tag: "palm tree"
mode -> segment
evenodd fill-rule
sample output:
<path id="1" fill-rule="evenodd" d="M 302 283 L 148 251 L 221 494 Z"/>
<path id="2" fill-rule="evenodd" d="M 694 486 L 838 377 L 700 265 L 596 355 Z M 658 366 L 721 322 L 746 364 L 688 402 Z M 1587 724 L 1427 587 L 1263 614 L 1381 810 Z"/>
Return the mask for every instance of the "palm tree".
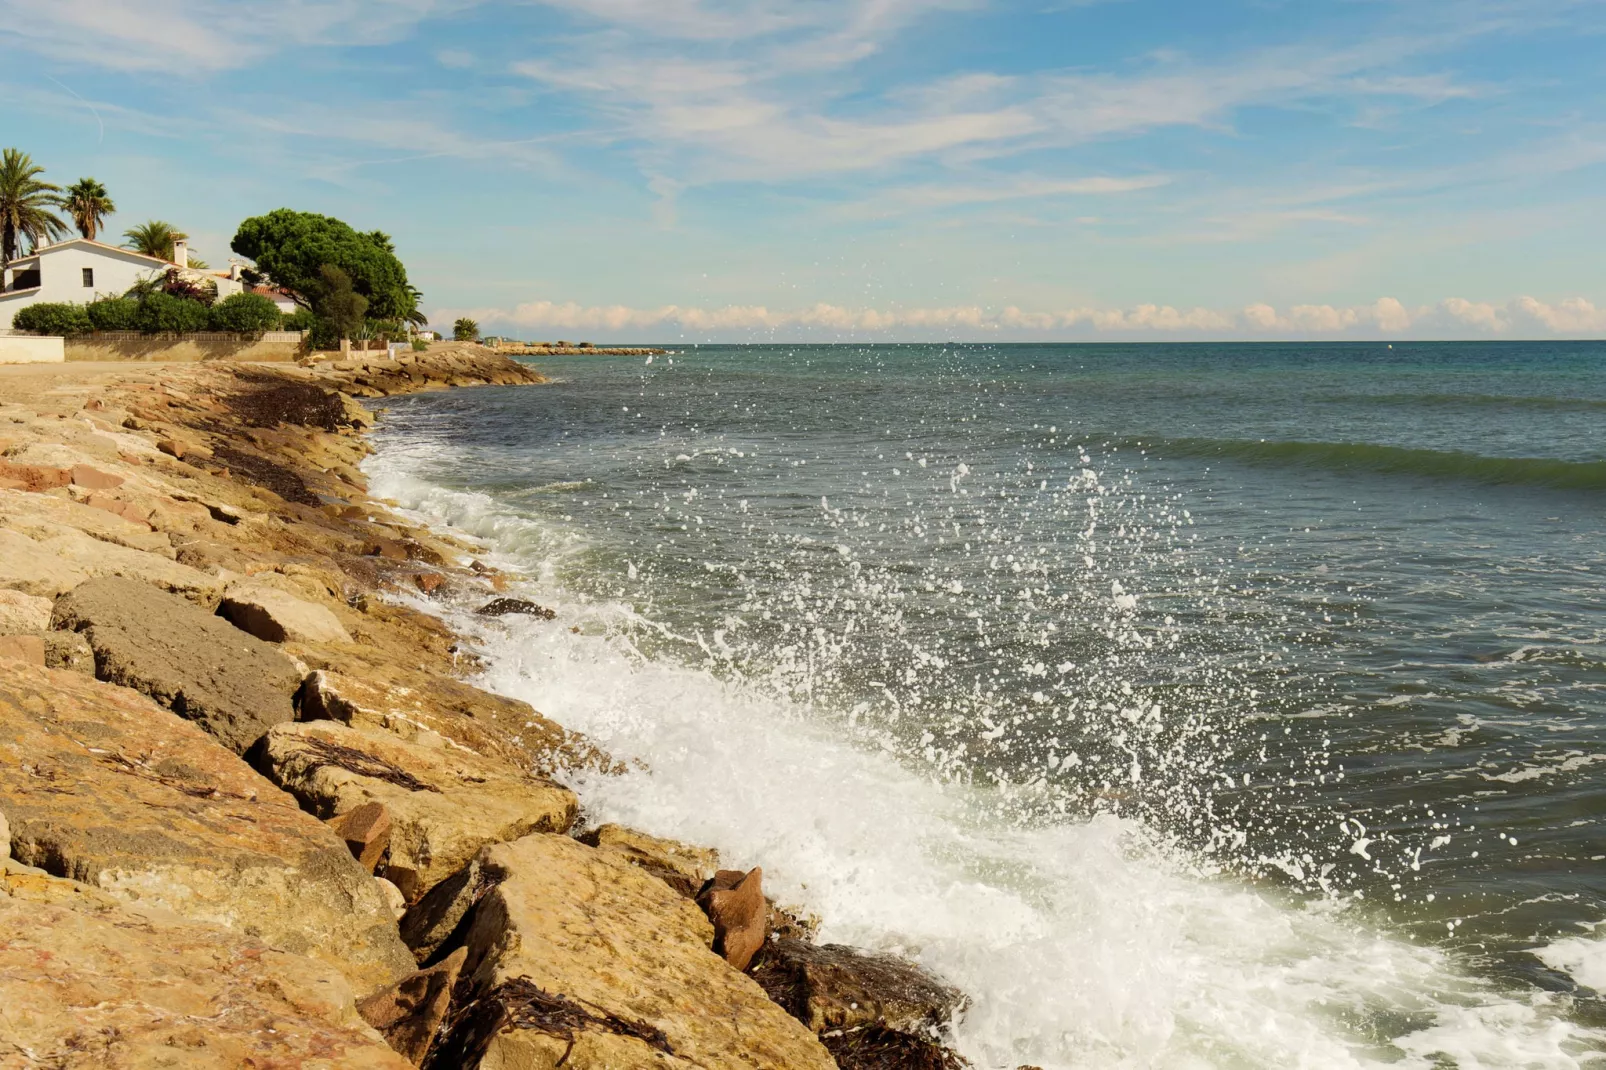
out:
<path id="1" fill-rule="evenodd" d="M 33 163 L 30 156 L 14 148 L 6 148 L 0 155 L 0 267 L 7 265 L 23 251 L 24 243 L 34 248 L 44 239 L 67 233 L 67 225 L 49 209 L 56 206 L 56 195 L 61 192 L 59 187 L 38 179 L 44 169 Z"/>
<path id="2" fill-rule="evenodd" d="M 94 240 L 103 224 L 105 216 L 115 212 L 116 208 L 105 186 L 96 179 L 86 177 L 67 187 L 60 201 L 60 206 L 67 211 L 83 238 Z"/>
<path id="3" fill-rule="evenodd" d="M 151 220 L 124 231 L 124 247 L 145 255 L 171 262 L 173 258 L 175 240 L 188 240 L 188 235 L 165 221 Z M 191 255 L 188 266 L 197 269 L 206 268 L 206 263 Z"/>

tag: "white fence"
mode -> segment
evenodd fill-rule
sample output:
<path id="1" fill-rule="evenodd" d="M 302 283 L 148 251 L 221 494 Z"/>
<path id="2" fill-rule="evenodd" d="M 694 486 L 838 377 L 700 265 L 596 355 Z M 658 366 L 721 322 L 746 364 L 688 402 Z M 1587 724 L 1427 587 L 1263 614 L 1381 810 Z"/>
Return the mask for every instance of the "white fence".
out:
<path id="1" fill-rule="evenodd" d="M 305 335 L 304 331 L 273 331 L 253 333 L 225 332 L 176 332 L 144 333 L 136 331 L 95 331 L 73 337 L 75 341 L 99 342 L 240 342 L 247 341 L 300 343 Z"/>

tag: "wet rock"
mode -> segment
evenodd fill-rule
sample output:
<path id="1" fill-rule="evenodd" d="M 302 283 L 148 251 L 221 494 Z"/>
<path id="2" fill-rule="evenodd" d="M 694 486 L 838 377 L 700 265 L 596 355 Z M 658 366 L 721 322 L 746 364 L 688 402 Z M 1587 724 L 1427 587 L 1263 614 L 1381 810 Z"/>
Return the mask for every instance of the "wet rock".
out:
<path id="1" fill-rule="evenodd" d="M 786 1067 L 790 1070 L 830 1070 L 833 1064 L 818 1040 L 802 1025 L 769 1000 L 752 980 L 733 970 L 708 950 L 712 927 L 694 904 L 613 852 L 595 850 L 566 837 L 535 835 L 484 850 L 478 858 L 488 888 L 475 906 L 465 935 L 467 980 L 458 987 L 470 998 L 453 1016 L 450 1031 L 431 1060 L 431 1066 L 554 1066 L 586 1070 L 625 1066 L 696 1067 L 712 1070 Z"/>
<path id="2" fill-rule="evenodd" d="M 956 1052 L 929 1036 L 892 1030 L 876 1025 L 861 1030 L 827 1033 L 821 1038 L 840 1070 L 971 1070 L 971 1065 Z"/>
<path id="3" fill-rule="evenodd" d="M 96 671 L 93 650 L 84 636 L 75 632 L 51 631 L 44 634 L 45 662 L 48 668 L 69 670 L 94 676 Z"/>
<path id="4" fill-rule="evenodd" d="M 447 1015 L 453 990 L 467 954 L 466 950 L 458 949 L 440 963 L 410 975 L 393 985 L 362 1000 L 357 1006 L 358 1012 L 367 1023 L 377 1029 L 393 1049 L 416 1066 L 421 1066 Z"/>
<path id="5" fill-rule="evenodd" d="M 343 839 L 354 857 L 365 870 L 373 872 L 380 862 L 389 846 L 392 822 L 388 812 L 382 804 L 369 802 L 325 822 Z"/>
<path id="6" fill-rule="evenodd" d="M 353 727 L 386 732 L 406 741 L 438 746 L 444 744 L 502 764 L 513 770 L 549 775 L 563 768 L 587 766 L 607 771 L 616 765 L 585 738 L 550 721 L 527 704 L 490 693 L 448 677 L 410 671 L 396 665 L 351 662 L 351 672 L 316 671 L 309 676 L 298 698 L 301 720 L 331 719 Z"/>
<path id="7" fill-rule="evenodd" d="M 762 869 L 757 867 L 750 871 L 720 870 L 706 883 L 697 895 L 697 902 L 709 917 L 715 932 L 714 951 L 723 956 L 732 967 L 740 971 L 745 970 L 758 950 L 763 947 L 767 930 L 768 906 L 762 891 Z"/>
<path id="8" fill-rule="evenodd" d="M 409 558 L 405 547 L 398 541 L 382 538 L 371 538 L 364 545 L 361 552 L 364 556 L 377 557 L 395 561 L 407 561 Z"/>
<path id="9" fill-rule="evenodd" d="M 236 753 L 243 753 L 273 725 L 293 719 L 292 697 L 302 676 L 279 650 L 180 598 L 131 579 L 108 578 L 88 581 L 57 600 L 52 619 L 53 627 L 82 633 L 94 651 L 98 678 L 138 690 L 199 725 Z"/>
<path id="10" fill-rule="evenodd" d="M 920 968 L 896 958 L 838 945 L 815 946 L 798 940 L 782 938 L 768 944 L 751 974 L 774 1000 L 817 1033 L 879 1026 L 896 1031 L 922 1033 L 942 1029 L 966 1004 L 961 992 L 936 980 Z"/>
<path id="11" fill-rule="evenodd" d="M 278 643 L 289 641 L 319 643 L 351 643 L 351 637 L 334 613 L 326 607 L 262 583 L 243 582 L 228 585 L 219 607 L 219 614 L 242 630 L 267 642 Z"/>
<path id="12" fill-rule="evenodd" d="M 16 591 L 0 589 L 0 635 L 33 634 L 47 632 L 53 603 L 48 599 Z"/>
<path id="13" fill-rule="evenodd" d="M 407 742 L 388 734 L 367 732 L 329 721 L 278 725 L 266 736 L 258 764 L 266 775 L 320 816 L 339 816 L 370 803 L 381 803 L 391 819 L 388 860 L 381 874 L 398 886 L 410 903 L 464 866 L 483 846 L 515 839 L 532 832 L 565 832 L 572 824 L 578 808 L 574 793 L 548 781 L 518 774 L 497 763 L 451 749 Z"/>
<path id="14" fill-rule="evenodd" d="M 0 909 L 0 1007 L 5 1008 L 4 1050 L 22 1061 L 5 1060 L 4 1066 L 139 1068 L 172 1067 L 348 1067 L 354 1070 L 403 1070 L 410 1065 L 360 1018 L 345 980 L 332 968 L 307 958 L 273 950 L 237 933 L 180 919 L 162 910 L 75 895 L 72 881 L 29 877 L 5 882 Z"/>
<path id="15" fill-rule="evenodd" d="M 0 637 L 0 660 L 20 662 L 43 668 L 46 664 L 45 642 L 42 636 L 29 635 L 25 636 L 8 635 Z"/>
<path id="16" fill-rule="evenodd" d="M 0 809 L 10 821 L 12 855 L 20 862 L 91 885 L 109 894 L 249 935 L 278 950 L 313 957 L 341 969 L 360 993 L 394 981 L 416 966 L 395 931 L 392 915 L 369 874 L 361 869 L 335 834 L 194 725 L 136 693 L 71 674 L 0 662 Z"/>
<path id="17" fill-rule="evenodd" d="M 415 586 L 424 594 L 433 596 L 439 593 L 446 585 L 446 577 L 439 573 L 433 572 L 420 572 L 413 575 Z"/>
<path id="18" fill-rule="evenodd" d="M 500 597 L 492 600 L 479 608 L 476 614 L 488 616 L 501 616 L 515 614 L 527 615 L 549 620 L 555 619 L 556 615 L 555 611 L 524 599 L 508 597 Z"/>
<path id="19" fill-rule="evenodd" d="M 680 894 L 689 898 L 695 897 L 718 868 L 718 852 L 710 848 L 699 848 L 676 841 L 654 837 L 618 824 L 606 824 L 579 836 L 580 842 L 614 853 L 663 881 Z"/>

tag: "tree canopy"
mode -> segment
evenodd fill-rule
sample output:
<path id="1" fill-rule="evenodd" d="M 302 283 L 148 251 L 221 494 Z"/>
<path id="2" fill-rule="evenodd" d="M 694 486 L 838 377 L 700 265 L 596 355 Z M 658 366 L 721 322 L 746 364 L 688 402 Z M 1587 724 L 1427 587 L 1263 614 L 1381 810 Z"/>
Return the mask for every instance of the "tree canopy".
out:
<path id="1" fill-rule="evenodd" d="M 275 283 L 290 290 L 322 317 L 338 314 L 322 306 L 333 303 L 342 319 L 350 319 L 352 293 L 365 299 L 367 315 L 377 319 L 406 320 L 416 315 L 418 294 L 409 284 L 405 269 L 395 254 L 389 237 L 380 232 L 360 233 L 340 220 L 317 214 L 281 209 L 243 221 L 231 244 L 233 251 L 254 261 L 258 270 Z M 338 269 L 339 275 L 325 274 L 325 267 Z"/>
<path id="2" fill-rule="evenodd" d="M 151 220 L 124 231 L 124 247 L 146 255 L 171 262 L 173 258 L 175 241 L 188 239 L 188 235 L 167 221 Z M 192 255 L 188 259 L 188 267 L 199 269 L 207 267 L 205 263 Z"/>
<path id="3" fill-rule="evenodd" d="M 7 148 L 0 155 L 0 265 L 7 264 L 24 251 L 24 244 L 36 247 L 41 240 L 67 233 L 66 224 L 50 210 L 58 205 L 59 187 L 39 179 L 45 169 L 33 162 L 29 155 L 13 148 Z"/>
<path id="4" fill-rule="evenodd" d="M 107 214 L 115 213 L 116 207 L 103 183 L 91 177 L 84 177 L 67 187 L 60 199 L 60 206 L 68 213 L 79 232 L 85 239 L 95 240 Z"/>

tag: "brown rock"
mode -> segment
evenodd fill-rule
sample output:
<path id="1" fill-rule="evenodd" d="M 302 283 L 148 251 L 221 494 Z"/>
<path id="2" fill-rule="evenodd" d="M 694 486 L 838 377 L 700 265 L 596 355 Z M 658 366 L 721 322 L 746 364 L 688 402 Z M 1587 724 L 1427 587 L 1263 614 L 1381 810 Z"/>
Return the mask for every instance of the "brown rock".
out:
<path id="1" fill-rule="evenodd" d="M 222 585 L 219 580 L 159 555 L 100 540 L 73 529 L 37 541 L 6 527 L 0 527 L 0 587 L 52 598 L 95 576 L 121 576 L 135 579 L 184 596 L 207 608 L 216 604 Z M 126 529 L 130 526 L 120 519 L 116 522 Z"/>
<path id="2" fill-rule="evenodd" d="M 618 824 L 606 824 L 579 836 L 580 841 L 594 847 L 617 853 L 620 857 L 662 880 L 680 894 L 689 898 L 694 898 L 718 867 L 718 852 L 710 848 L 700 848 L 671 840 L 654 837 Z"/>
<path id="3" fill-rule="evenodd" d="M 528 615 L 547 620 L 555 619 L 556 615 L 555 611 L 525 599 L 503 597 L 492 600 L 476 610 L 476 614 L 488 616 L 501 616 L 515 614 Z"/>
<path id="4" fill-rule="evenodd" d="M 291 697 L 301 681 L 300 673 L 278 649 L 179 598 L 133 580 L 108 578 L 86 582 L 58 600 L 52 617 L 53 626 L 82 633 L 94 651 L 98 678 L 140 691 L 197 723 L 237 753 L 244 753 L 271 725 L 293 719 Z"/>
<path id="5" fill-rule="evenodd" d="M 415 968 L 372 877 L 360 868 L 336 835 L 195 726 L 132 691 L 98 683 L 79 675 L 0 661 L 0 809 L 10 822 L 12 857 L 119 897 L 252 936 L 275 949 L 318 959 L 341 969 L 361 993 L 391 982 Z"/>
<path id="6" fill-rule="evenodd" d="M 89 495 L 84 504 L 92 508 L 103 510 L 133 523 L 142 525 L 150 529 L 149 519 L 150 513 L 135 503 L 107 494 L 98 493 Z"/>
<path id="7" fill-rule="evenodd" d="M 186 454 L 185 444 L 171 438 L 165 438 L 157 441 L 157 448 L 160 452 L 181 460 Z"/>
<path id="8" fill-rule="evenodd" d="M 458 929 L 469 912 L 491 886 L 478 860 L 474 859 L 466 866 L 431 889 L 417 902 L 408 907 L 399 923 L 401 937 L 420 964 L 430 964 L 444 946 L 457 944 Z"/>
<path id="9" fill-rule="evenodd" d="M 958 990 L 941 983 L 916 966 L 888 955 L 875 954 L 839 945 L 815 946 L 792 938 L 769 942 L 751 974 L 773 999 L 819 1035 L 833 1030 L 850 1031 L 876 1026 L 904 1033 L 930 1033 L 945 1028 L 968 1001 Z"/>
<path id="10" fill-rule="evenodd" d="M 40 465 L 21 464 L 0 460 L 0 478 L 19 483 L 32 492 L 40 492 L 54 488 L 67 486 L 71 480 L 70 472 L 62 468 Z"/>
<path id="11" fill-rule="evenodd" d="M 26 663 L 43 668 L 46 664 L 45 642 L 42 636 L 27 635 L 23 636 L 9 635 L 0 637 L 0 660 L 6 660 Z"/>
<path id="12" fill-rule="evenodd" d="M 122 486 L 126 481 L 124 477 L 103 471 L 86 464 L 75 464 L 70 470 L 70 478 L 73 485 L 92 490 L 111 490 Z"/>
<path id="13" fill-rule="evenodd" d="M 398 541 L 382 538 L 371 538 L 365 544 L 361 553 L 366 556 L 375 556 L 396 561 L 408 561 L 407 549 Z"/>
<path id="14" fill-rule="evenodd" d="M 478 858 L 488 888 L 473 910 L 466 934 L 466 981 L 459 986 L 469 997 L 433 1058 L 434 1066 L 566 1067 L 572 1070 L 601 1070 L 605 1067 L 649 1067 L 725 1070 L 786 1067 L 790 1070 L 832 1070 L 830 1058 L 815 1036 L 767 998 L 751 979 L 733 970 L 708 950 L 712 927 L 694 904 L 614 853 L 592 849 L 566 837 L 535 835 L 486 849 Z"/>
<path id="15" fill-rule="evenodd" d="M 763 947 L 767 928 L 768 906 L 762 892 L 762 869 L 756 867 L 748 872 L 729 870 L 718 871 L 704 886 L 697 896 L 698 905 L 704 909 L 713 925 L 715 934 L 714 951 L 723 956 L 737 971 L 745 970 L 758 950 Z"/>
<path id="16" fill-rule="evenodd" d="M 370 802 L 326 821 L 345 842 L 352 855 L 365 870 L 373 873 L 389 846 L 392 823 L 388 812 L 382 804 Z"/>
<path id="17" fill-rule="evenodd" d="M 121 515 L 53 495 L 0 493 L 0 525 L 36 540 L 45 540 L 64 535 L 89 536 L 93 539 L 158 555 L 173 561 L 175 552 L 168 537 L 151 532 L 149 523 L 125 521 Z"/>
<path id="18" fill-rule="evenodd" d="M 519 838 L 531 832 L 564 832 L 572 825 L 578 806 L 573 793 L 553 783 L 516 772 L 496 763 L 446 747 L 431 747 L 383 733 L 367 732 L 329 721 L 277 725 L 265 739 L 258 763 L 264 774 L 319 815 L 341 815 L 370 803 L 382 803 L 392 819 L 388 861 L 382 875 L 397 885 L 411 903 L 468 863 L 483 846 Z"/>
<path id="19" fill-rule="evenodd" d="M 446 578 L 439 573 L 431 572 L 415 573 L 413 578 L 415 584 L 420 591 L 427 595 L 434 595 L 446 585 Z"/>
<path id="20" fill-rule="evenodd" d="M 466 950 L 459 948 L 440 963 L 410 975 L 395 984 L 364 999 L 356 1007 L 366 1022 L 379 1031 L 393 1049 L 417 1066 L 422 1065 L 447 1015 L 454 987 L 467 955 Z"/>
<path id="21" fill-rule="evenodd" d="M 154 1070 L 159 1067 L 347 1067 L 357 1070 L 404 1070 L 409 1064 L 360 1019 L 346 981 L 330 967 L 307 958 L 272 950 L 235 932 L 182 920 L 162 910 L 75 894 L 74 883 L 47 877 L 7 878 L 0 905 L 0 1007 L 5 1008 L 4 1066 Z"/>
<path id="22" fill-rule="evenodd" d="M 45 662 L 48 668 L 69 670 L 94 676 L 96 671 L 93 649 L 82 635 L 74 632 L 51 631 L 44 634 Z"/>

